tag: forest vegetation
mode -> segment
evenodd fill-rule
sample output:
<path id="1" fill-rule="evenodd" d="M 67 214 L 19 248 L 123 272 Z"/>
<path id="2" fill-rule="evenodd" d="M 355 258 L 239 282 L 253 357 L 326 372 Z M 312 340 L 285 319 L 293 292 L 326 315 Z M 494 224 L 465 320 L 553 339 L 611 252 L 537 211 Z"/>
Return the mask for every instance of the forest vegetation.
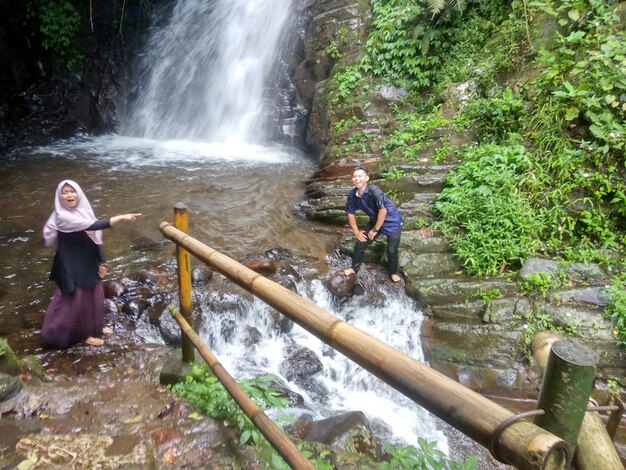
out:
<path id="1" fill-rule="evenodd" d="M 371 29 L 361 51 L 349 50 L 349 34 L 342 34 L 329 49 L 337 56 L 349 52 L 355 59 L 332 75 L 329 98 L 337 117 L 356 100 L 363 100 L 370 86 L 381 79 L 407 91 L 402 103 L 394 109 L 396 120 L 381 143 L 362 135 L 360 149 L 380 148 L 390 169 L 384 175 L 390 179 L 402 175 L 394 167 L 415 158 L 428 130 L 446 123 L 460 129 L 475 129 L 479 143 L 466 147 L 452 156 L 452 149 L 439 150 L 436 161 L 459 160 L 436 203 L 438 219 L 431 225 L 448 236 L 468 275 L 482 276 L 517 270 L 530 255 L 549 257 L 565 263 L 584 261 L 602 263 L 612 275 L 611 300 L 607 313 L 613 317 L 622 339 L 626 341 L 626 278 L 623 254 L 626 246 L 625 119 L 626 113 L 626 38 L 624 31 L 624 2 L 595 0 L 514 0 L 507 2 L 492 0 L 445 1 L 373 0 Z M 441 117 L 442 95 L 450 83 L 466 84 L 467 94 L 464 106 L 450 120 Z M 357 125 L 356 120 L 341 118 L 332 127 L 335 132 Z"/>

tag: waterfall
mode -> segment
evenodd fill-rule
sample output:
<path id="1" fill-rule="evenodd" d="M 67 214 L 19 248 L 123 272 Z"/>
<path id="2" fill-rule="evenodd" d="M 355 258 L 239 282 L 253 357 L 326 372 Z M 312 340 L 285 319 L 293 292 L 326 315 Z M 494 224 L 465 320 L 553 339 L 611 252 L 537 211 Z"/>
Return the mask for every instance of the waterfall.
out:
<path id="1" fill-rule="evenodd" d="M 163 140 L 183 140 L 207 142 L 262 144 L 268 133 L 274 98 L 268 94 L 269 84 L 277 87 L 281 41 L 284 37 L 290 16 L 292 0 L 178 0 L 169 19 L 164 19 L 153 30 L 141 62 L 140 90 L 126 122 L 122 126 L 122 133 L 130 136 Z"/>

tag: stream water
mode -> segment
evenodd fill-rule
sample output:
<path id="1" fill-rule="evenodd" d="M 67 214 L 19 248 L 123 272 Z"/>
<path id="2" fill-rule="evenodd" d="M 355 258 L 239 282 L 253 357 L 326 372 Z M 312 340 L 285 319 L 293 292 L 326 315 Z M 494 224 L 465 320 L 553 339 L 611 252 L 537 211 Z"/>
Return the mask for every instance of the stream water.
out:
<path id="1" fill-rule="evenodd" d="M 142 87 L 118 135 L 78 138 L 43 147 L 21 149 L 1 158 L 0 191 L 0 334 L 10 339 L 21 353 L 45 354 L 36 339 L 53 287 L 47 278 L 54 250 L 43 247 L 41 229 L 53 206 L 54 187 L 66 177 L 80 183 L 99 217 L 138 211 L 145 215 L 136 222 L 105 231 L 105 250 L 111 261 L 109 278 L 122 278 L 142 268 L 174 263 L 172 244 L 164 242 L 157 228 L 161 220 L 171 221 L 174 203 L 187 203 L 190 213 L 190 234 L 235 259 L 274 248 L 286 249 L 297 255 L 324 261 L 338 240 L 338 230 L 310 223 L 295 215 L 294 206 L 303 197 L 304 182 L 318 164 L 296 149 L 272 143 L 276 106 L 276 71 L 280 69 L 280 45 L 289 25 L 291 0 L 222 0 L 211 2 L 188 0 L 177 2 L 169 17 L 159 19 L 142 57 Z M 249 301 L 237 313 L 238 322 L 228 340 L 222 336 L 219 321 L 204 322 L 201 334 L 236 378 L 257 373 L 280 374 L 280 364 L 287 348 L 294 344 L 314 352 L 324 366 L 316 379 L 325 392 L 317 397 L 293 382 L 288 385 L 304 397 L 306 413 L 318 419 L 347 410 L 362 410 L 385 438 L 415 444 L 418 436 L 439 441 L 441 450 L 447 450 L 447 442 L 431 415 L 297 326 L 288 333 L 277 333 L 268 320 L 269 310 L 261 301 Z M 422 314 L 400 288 L 379 284 L 366 295 L 338 305 L 322 284 L 324 272 L 301 277 L 298 292 L 347 321 L 422 361 L 420 334 Z M 244 331 L 252 324 L 262 336 L 252 349 L 244 343 Z M 149 341 L 160 341 L 157 334 Z"/>

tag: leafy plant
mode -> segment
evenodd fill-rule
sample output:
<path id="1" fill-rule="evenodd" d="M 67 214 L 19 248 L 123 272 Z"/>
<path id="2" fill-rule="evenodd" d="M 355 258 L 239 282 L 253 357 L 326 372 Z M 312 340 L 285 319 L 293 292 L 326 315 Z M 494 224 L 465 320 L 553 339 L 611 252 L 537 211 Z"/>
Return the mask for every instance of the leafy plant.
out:
<path id="1" fill-rule="evenodd" d="M 171 388 L 174 393 L 187 400 L 195 407 L 203 413 L 214 418 L 228 421 L 230 425 L 237 428 L 240 433 L 240 445 L 250 442 L 258 444 L 262 436 L 256 427 L 249 419 L 215 376 L 211 372 L 206 364 L 193 364 L 192 374 L 186 377 L 185 381 L 175 384 Z M 271 387 L 270 383 L 276 379 L 272 375 L 258 376 L 254 379 L 243 379 L 240 384 L 242 388 L 255 402 L 262 409 L 272 408 L 277 409 L 284 408 L 288 403 L 288 399 Z"/>
<path id="2" fill-rule="evenodd" d="M 609 297 L 609 301 L 606 309 L 605 314 L 612 319 L 616 332 L 619 336 L 623 344 L 626 344 L 626 273 L 622 273 L 614 277 L 608 290 Z"/>
<path id="3" fill-rule="evenodd" d="M 608 379 L 607 384 L 609 399 L 609 404 L 615 403 L 620 397 L 622 389 L 618 382 L 614 379 Z"/>
<path id="4" fill-rule="evenodd" d="M 58 56 L 65 65 L 71 70 L 78 68 L 84 59 L 83 55 L 78 49 L 76 43 L 80 26 L 81 19 L 80 15 L 69 0 L 42 0 L 41 2 L 29 5 L 30 10 L 29 16 L 38 19 L 40 23 L 40 31 L 43 37 L 42 42 L 43 47 Z"/>
<path id="5" fill-rule="evenodd" d="M 436 207 L 443 218 L 434 224 L 448 236 L 456 252 L 461 257 L 469 274 L 480 275 L 497 273 L 511 265 L 518 266 L 539 247 L 538 236 L 542 228 L 542 220 L 539 214 L 533 210 L 528 199 L 517 187 L 528 169 L 528 157 L 523 146 L 508 147 L 484 145 L 474 149 L 466 149 L 463 158 L 463 163 L 452 171 L 444 188 L 436 202 Z"/>
<path id="6" fill-rule="evenodd" d="M 545 294 L 550 290 L 556 289 L 563 286 L 563 275 L 555 275 L 545 272 L 537 272 L 526 276 L 525 278 L 518 281 L 518 286 L 520 290 L 528 292 L 535 291 Z"/>
<path id="7" fill-rule="evenodd" d="M 515 315 L 513 318 L 512 326 L 517 327 L 522 327 L 523 337 L 522 335 L 523 343 L 524 355 L 528 362 L 532 364 L 534 360 L 531 348 L 532 339 L 536 333 L 543 331 L 554 331 L 559 333 L 564 336 L 571 336 L 576 335 L 578 326 L 577 321 L 573 318 L 567 321 L 558 320 L 548 313 L 544 312 L 532 312 L 527 315 Z"/>
<path id="8" fill-rule="evenodd" d="M 519 133 L 523 131 L 527 124 L 529 116 L 528 110 L 524 102 L 522 97 L 518 94 L 513 93 L 511 89 L 507 87 L 504 91 L 497 93 L 490 97 L 477 99 L 468 104 L 467 108 L 464 112 L 472 122 L 477 131 L 480 138 L 485 141 L 498 142 L 505 140 L 510 133 Z"/>
<path id="9" fill-rule="evenodd" d="M 502 293 L 499 288 L 494 288 L 486 291 L 482 290 L 480 290 L 475 293 L 475 296 L 481 299 L 485 302 L 487 302 L 494 298 L 496 298 L 502 295 Z"/>
<path id="10" fill-rule="evenodd" d="M 407 445 L 395 445 L 388 444 L 384 447 L 389 455 L 389 460 L 381 463 L 380 467 L 382 470 L 425 469 L 473 470 L 477 468 L 478 457 L 472 456 L 464 461 L 455 462 L 448 459 L 446 455 L 437 448 L 437 443 L 428 441 L 420 437 L 418 439 L 418 447 Z"/>

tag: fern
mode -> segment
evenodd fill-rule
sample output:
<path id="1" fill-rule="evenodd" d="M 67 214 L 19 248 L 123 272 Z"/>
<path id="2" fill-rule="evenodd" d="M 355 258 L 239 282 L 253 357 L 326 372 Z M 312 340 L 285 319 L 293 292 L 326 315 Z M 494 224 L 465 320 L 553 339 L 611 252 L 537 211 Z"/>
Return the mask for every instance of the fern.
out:
<path id="1" fill-rule="evenodd" d="M 446 7 L 446 0 L 428 0 L 428 4 L 427 9 L 432 13 L 433 17 L 438 14 L 444 11 Z M 466 0 L 448 0 L 448 4 L 452 6 L 452 8 L 458 10 L 459 14 L 463 12 L 467 6 Z"/>

